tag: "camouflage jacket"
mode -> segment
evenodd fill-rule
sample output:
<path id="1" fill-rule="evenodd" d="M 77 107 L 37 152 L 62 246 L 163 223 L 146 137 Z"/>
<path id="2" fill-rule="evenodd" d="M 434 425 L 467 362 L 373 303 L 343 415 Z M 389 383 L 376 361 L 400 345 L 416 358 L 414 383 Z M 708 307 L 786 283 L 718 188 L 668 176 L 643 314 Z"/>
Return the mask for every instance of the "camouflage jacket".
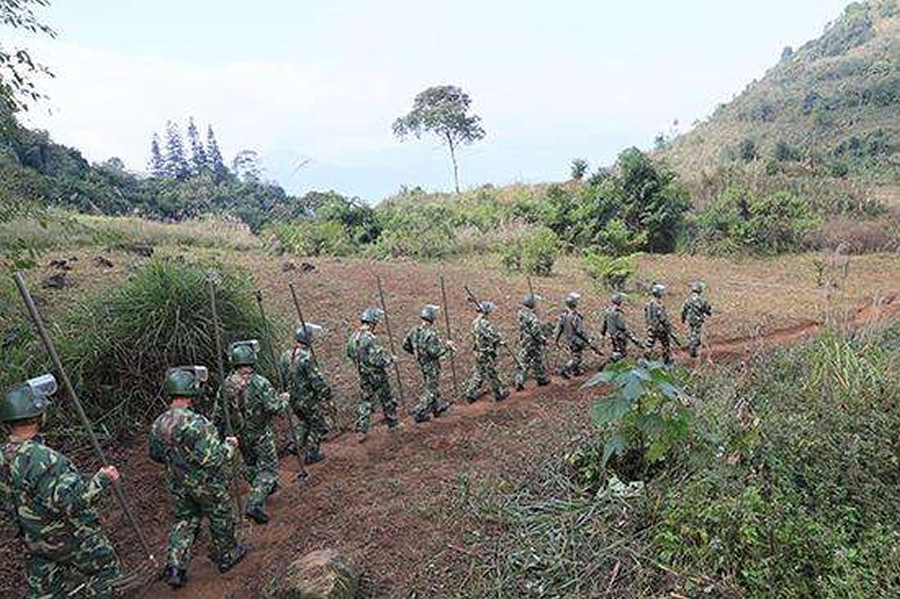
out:
<path id="1" fill-rule="evenodd" d="M 583 349 L 588 345 L 587 338 L 587 334 L 584 328 L 584 320 L 582 315 L 574 310 L 567 309 L 558 316 L 554 330 L 554 339 L 558 342 L 562 336 L 568 346 L 574 349 Z"/>
<path id="2" fill-rule="evenodd" d="M 242 377 L 238 372 L 233 372 L 225 381 L 222 401 L 228 401 L 229 414 L 235 435 L 239 437 L 242 442 L 251 444 L 267 433 L 273 433 L 273 419 L 286 408 L 270 383 L 264 376 L 254 373 L 247 378 Z"/>
<path id="3" fill-rule="evenodd" d="M 658 331 L 663 331 L 667 332 L 671 330 L 671 325 L 664 304 L 659 300 L 653 297 L 645 306 L 644 310 L 645 322 L 648 328 Z"/>
<path id="4" fill-rule="evenodd" d="M 533 309 L 526 307 L 522 307 L 518 313 L 519 335 L 519 341 L 522 346 L 526 345 L 530 346 L 537 345 L 544 345 L 547 341 L 544 329 L 537 315 Z"/>
<path id="5" fill-rule="evenodd" d="M 361 328 L 348 339 L 345 350 L 346 356 L 356 364 L 361 376 L 384 374 L 386 367 L 390 365 L 392 361 L 391 355 L 379 342 L 373 332 L 367 329 Z"/>
<path id="6" fill-rule="evenodd" d="M 285 351 L 282 355 L 279 366 L 282 378 L 285 382 L 293 405 L 311 405 L 329 399 L 332 395 L 332 390 L 317 364 L 313 361 L 311 352 L 307 349 L 296 348 Z"/>
<path id="7" fill-rule="evenodd" d="M 171 408 L 156 419 L 151 427 L 149 449 L 151 459 L 165 465 L 170 489 L 175 490 L 187 487 L 204 487 L 206 483 L 223 475 L 227 463 L 233 455 L 232 447 L 220 439 L 217 429 L 208 419 L 186 408 Z"/>
<path id="8" fill-rule="evenodd" d="M 472 343 L 473 351 L 479 355 L 491 355 L 496 357 L 499 348 L 503 341 L 499 332 L 491 321 L 482 315 L 480 315 L 474 319 L 472 327 Z"/>
<path id="9" fill-rule="evenodd" d="M 627 326 L 623 312 L 620 307 L 611 307 L 606 310 L 603 315 L 601 334 L 602 336 L 619 337 L 630 337 L 632 336 Z"/>
<path id="10" fill-rule="evenodd" d="M 101 492 L 112 484 L 105 474 L 99 472 L 86 482 L 68 458 L 45 445 L 39 436 L 26 441 L 10 441 L 4 444 L 0 453 L 0 501 L 9 519 L 17 524 L 28 551 L 33 554 L 52 557 L 64 555 L 75 548 L 75 533 L 79 531 L 98 531 L 101 525 L 94 506 Z"/>
<path id="11" fill-rule="evenodd" d="M 430 326 L 428 327 L 419 325 L 414 327 L 409 331 L 404 339 L 402 346 L 404 350 L 416 356 L 417 360 L 420 364 L 438 361 L 442 357 L 450 351 L 450 349 L 446 342 L 441 339 L 436 329 Z"/>
<path id="12" fill-rule="evenodd" d="M 705 322 L 706 318 L 712 314 L 712 308 L 708 301 L 701 295 L 693 292 L 692 295 L 684 302 L 681 313 L 681 319 L 682 323 L 687 322 L 690 326 L 695 327 L 701 326 Z"/>

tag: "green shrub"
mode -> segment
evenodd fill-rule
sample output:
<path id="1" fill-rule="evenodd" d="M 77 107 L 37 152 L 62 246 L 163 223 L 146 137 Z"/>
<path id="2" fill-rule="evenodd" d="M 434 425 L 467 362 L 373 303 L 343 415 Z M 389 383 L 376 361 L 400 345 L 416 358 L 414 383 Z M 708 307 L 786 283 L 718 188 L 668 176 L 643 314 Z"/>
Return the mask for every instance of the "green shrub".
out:
<path id="1" fill-rule="evenodd" d="M 503 264 L 507 269 L 512 270 L 522 271 L 539 276 L 550 276 L 559 248 L 559 241 L 554 232 L 546 227 L 540 227 L 529 232 L 514 242 L 504 245 L 501 250 Z"/>
<path id="2" fill-rule="evenodd" d="M 624 256 L 613 256 L 605 255 L 594 252 L 589 252 L 584 255 L 585 268 L 588 275 L 596 284 L 600 288 L 621 290 L 636 271 L 634 255 Z"/>
<path id="3" fill-rule="evenodd" d="M 293 222 L 278 222 L 271 225 L 266 229 L 266 234 L 269 238 L 269 246 L 279 252 L 303 256 L 334 255 L 349 255 L 357 251 L 358 247 L 348 236 L 344 227 L 340 222 L 329 220 L 302 220 Z"/>
<path id="4" fill-rule="evenodd" d="M 571 167 L 571 178 L 577 181 L 581 181 L 586 173 L 589 167 L 588 163 L 585 159 L 577 158 L 572 160 Z"/>

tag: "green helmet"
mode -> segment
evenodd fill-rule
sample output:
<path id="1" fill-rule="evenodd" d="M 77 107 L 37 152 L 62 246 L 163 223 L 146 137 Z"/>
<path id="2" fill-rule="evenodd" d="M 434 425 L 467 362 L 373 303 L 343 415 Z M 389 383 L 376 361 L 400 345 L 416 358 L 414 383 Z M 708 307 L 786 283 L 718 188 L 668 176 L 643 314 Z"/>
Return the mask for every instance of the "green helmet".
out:
<path id="1" fill-rule="evenodd" d="M 231 343 L 228 348 L 229 359 L 232 366 L 252 366 L 256 364 L 259 345 L 258 340 L 249 340 L 245 341 L 240 341 Z"/>
<path id="2" fill-rule="evenodd" d="M 426 304 L 420 312 L 420 318 L 425 321 L 433 323 L 437 317 L 441 310 L 440 306 L 435 305 L 431 304 Z"/>
<path id="3" fill-rule="evenodd" d="M 363 323 L 372 324 L 376 324 L 381 318 L 384 314 L 384 311 L 380 308 L 374 307 L 370 307 L 365 309 L 362 313 L 359 320 Z"/>
<path id="4" fill-rule="evenodd" d="M 208 380 L 208 371 L 206 367 L 202 366 L 179 366 L 181 367 L 169 368 L 166 373 L 164 384 L 164 393 L 170 397 L 195 397 L 200 395 L 202 384 Z"/>
<path id="5" fill-rule="evenodd" d="M 324 327 L 317 324 L 310 323 L 306 323 L 296 328 L 294 338 L 295 341 L 307 345 L 311 344 L 312 340 L 324 331 Z"/>
<path id="6" fill-rule="evenodd" d="M 700 294 L 704 291 L 706 286 L 704 282 L 700 281 L 695 281 L 690 284 L 690 288 L 692 292 Z"/>
<path id="7" fill-rule="evenodd" d="M 543 298 L 539 295 L 533 292 L 529 292 L 524 295 L 522 302 L 524 306 L 532 309 L 536 307 L 538 301 Z"/>
<path id="8" fill-rule="evenodd" d="M 39 377 L 34 378 L 6 390 L 3 401 L 0 405 L 0 421 L 7 422 L 31 418 L 41 415 L 51 403 L 49 397 L 57 391 L 57 383 L 52 374 L 46 374 Z"/>
<path id="9" fill-rule="evenodd" d="M 651 294 L 656 297 L 661 297 L 666 290 L 666 286 L 662 284 L 658 283 L 654 283 L 651 287 Z"/>
<path id="10" fill-rule="evenodd" d="M 621 305 L 626 299 L 625 294 L 620 292 L 615 292 L 611 297 L 610 301 L 615 305 Z"/>
<path id="11" fill-rule="evenodd" d="M 486 315 L 492 313 L 496 308 L 496 304 L 491 301 L 484 300 L 477 302 L 476 311 L 482 314 Z"/>
<path id="12" fill-rule="evenodd" d="M 564 297 L 564 302 L 567 307 L 573 308 L 577 307 L 578 302 L 581 298 L 581 294 L 576 292 L 570 292 Z"/>

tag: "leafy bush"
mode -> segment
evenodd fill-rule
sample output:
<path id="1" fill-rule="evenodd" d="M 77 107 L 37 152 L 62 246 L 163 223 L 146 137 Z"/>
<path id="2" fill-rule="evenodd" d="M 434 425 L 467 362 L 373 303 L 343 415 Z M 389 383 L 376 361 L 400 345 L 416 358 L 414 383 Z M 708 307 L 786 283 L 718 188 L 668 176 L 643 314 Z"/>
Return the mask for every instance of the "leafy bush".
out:
<path id="1" fill-rule="evenodd" d="M 521 271 L 540 276 L 549 276 L 552 272 L 552 268 L 559 250 L 559 241 L 554 232 L 546 227 L 541 227 L 531 231 L 514 243 L 503 246 L 502 253 L 502 260 L 507 269 Z"/>
<path id="2" fill-rule="evenodd" d="M 613 256 L 605 255 L 594 252 L 589 252 L 584 255 L 585 268 L 588 275 L 596 284 L 600 288 L 621 290 L 636 271 L 634 255 L 626 256 Z"/>
<path id="3" fill-rule="evenodd" d="M 588 170 L 589 166 L 586 160 L 580 158 L 572 159 L 571 168 L 571 178 L 577 181 L 581 181 Z"/>
<path id="4" fill-rule="evenodd" d="M 345 229 L 340 222 L 324 220 L 306 220 L 292 223 L 279 222 L 272 225 L 265 231 L 270 238 L 269 247 L 281 253 L 287 253 L 302 256 L 335 255 L 348 255 L 356 251 L 357 247 L 348 236 Z"/>

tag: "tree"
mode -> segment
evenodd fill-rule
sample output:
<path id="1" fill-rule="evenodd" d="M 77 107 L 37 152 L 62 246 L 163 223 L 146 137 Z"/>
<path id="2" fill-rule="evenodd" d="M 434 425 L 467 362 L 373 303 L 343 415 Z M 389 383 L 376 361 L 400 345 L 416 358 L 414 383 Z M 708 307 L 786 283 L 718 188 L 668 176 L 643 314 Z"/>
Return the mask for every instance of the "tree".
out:
<path id="1" fill-rule="evenodd" d="M 43 97 L 32 81 L 32 77 L 37 74 L 53 75 L 46 67 L 34 62 L 27 50 L 22 48 L 10 48 L 0 45 L 0 100 L 12 111 L 27 110 L 30 103 L 37 101 Z M 56 34 L 53 29 L 39 20 L 31 7 L 49 7 L 49 0 L 0 0 L 0 25 L 4 25 L 36 34 L 40 33 L 55 38 Z"/>
<path id="2" fill-rule="evenodd" d="M 168 121 L 166 129 L 167 138 L 166 143 L 165 170 L 167 176 L 178 181 L 184 181 L 190 176 L 190 170 L 186 158 L 181 134 L 178 125 L 172 121 Z"/>
<path id="3" fill-rule="evenodd" d="M 151 143 L 151 153 L 149 165 L 150 174 L 154 177 L 162 177 L 166 175 L 165 168 L 165 164 L 160 147 L 159 136 L 154 132 Z"/>
<path id="4" fill-rule="evenodd" d="M 232 164 L 232 170 L 239 179 L 246 183 L 258 183 L 261 177 L 262 171 L 258 153 L 254 150 L 241 150 L 234 158 Z"/>
<path id="5" fill-rule="evenodd" d="M 191 165 L 193 174 L 198 175 L 207 170 L 208 166 L 206 153 L 193 118 L 192 116 L 189 120 L 187 131 L 188 141 L 190 145 L 191 155 Z"/>
<path id="6" fill-rule="evenodd" d="M 455 188 L 459 194 L 459 170 L 456 155 L 456 148 L 461 144 L 470 144 L 485 137 L 485 130 L 480 126 L 481 118 L 468 112 L 472 99 L 457 86 L 444 85 L 428 88 L 417 95 L 414 100 L 413 109 L 406 115 L 396 119 L 393 125 L 393 133 L 402 140 L 412 133 L 418 139 L 425 133 L 431 133 L 437 136 L 448 146 L 453 167 Z"/>
<path id="7" fill-rule="evenodd" d="M 207 135 L 206 154 L 208 167 L 213 171 L 214 178 L 217 183 L 223 181 L 227 173 L 227 169 L 224 163 L 215 135 L 211 126 L 208 126 Z"/>
<path id="8" fill-rule="evenodd" d="M 571 168 L 571 176 L 573 180 L 580 181 L 582 180 L 587 171 L 589 166 L 587 161 L 581 158 L 577 158 L 572 160 L 570 170 Z"/>

